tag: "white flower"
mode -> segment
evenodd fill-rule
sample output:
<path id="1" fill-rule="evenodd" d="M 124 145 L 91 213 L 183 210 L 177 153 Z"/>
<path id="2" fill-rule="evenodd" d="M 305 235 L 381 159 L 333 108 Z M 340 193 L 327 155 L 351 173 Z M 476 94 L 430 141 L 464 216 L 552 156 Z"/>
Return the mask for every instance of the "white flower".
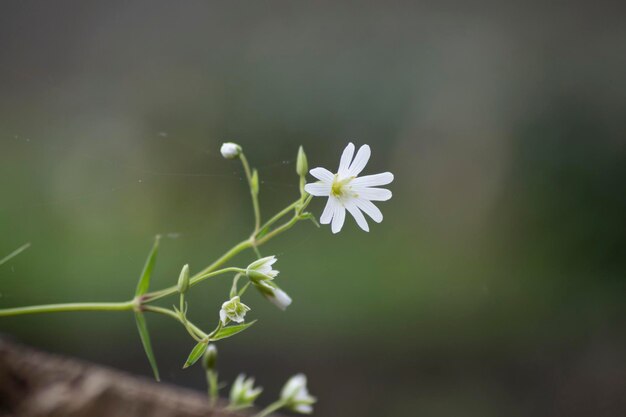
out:
<path id="1" fill-rule="evenodd" d="M 232 407 L 240 408 L 252 406 L 254 402 L 263 390 L 261 387 L 254 388 L 254 378 L 248 378 L 243 374 L 239 374 L 233 384 L 230 393 L 230 403 Z"/>
<path id="2" fill-rule="evenodd" d="M 237 157 L 238 157 L 242 150 L 241 146 L 235 143 L 229 142 L 227 142 L 222 144 L 220 151 L 223 157 L 227 159 L 233 159 Z"/>
<path id="3" fill-rule="evenodd" d="M 369 231 L 369 226 L 362 212 L 368 214 L 375 222 L 380 223 L 383 218 L 382 213 L 371 201 L 385 201 L 390 199 L 392 195 L 391 191 L 377 187 L 391 183 L 395 177 L 389 172 L 358 177 L 368 162 L 371 153 L 369 145 L 362 145 L 353 160 L 355 146 L 350 142 L 343 152 L 337 174 L 332 173 L 326 169 L 318 167 L 311 170 L 310 174 L 320 181 L 305 185 L 305 191 L 314 196 L 328 196 L 328 201 L 320 218 L 320 223 L 325 224 L 332 223 L 331 228 L 333 233 L 337 233 L 342 229 L 344 222 L 346 209 L 353 216 L 359 226 L 365 231 Z"/>
<path id="4" fill-rule="evenodd" d="M 260 281 L 258 282 L 253 282 L 253 284 L 262 294 L 262 295 L 280 309 L 284 311 L 292 302 L 291 297 L 272 282 L 266 281 Z"/>
<path id="5" fill-rule="evenodd" d="M 221 309 L 219 313 L 220 319 L 225 326 L 228 320 L 230 320 L 239 323 L 243 322 L 246 314 L 250 309 L 248 306 L 240 302 L 240 296 L 235 296 L 229 300 L 223 303 Z"/>
<path id="6" fill-rule="evenodd" d="M 310 395 L 307 389 L 307 382 L 305 374 L 297 374 L 289 379 L 281 391 L 280 399 L 285 403 L 285 407 L 293 411 L 305 414 L 309 414 L 313 412 L 312 404 L 316 403 L 316 398 Z"/>
<path id="7" fill-rule="evenodd" d="M 246 270 L 247 275 L 253 282 L 257 282 L 267 280 L 272 280 L 278 275 L 279 271 L 272 269 L 272 266 L 277 260 L 275 256 L 269 256 L 257 260 L 249 265 Z"/>

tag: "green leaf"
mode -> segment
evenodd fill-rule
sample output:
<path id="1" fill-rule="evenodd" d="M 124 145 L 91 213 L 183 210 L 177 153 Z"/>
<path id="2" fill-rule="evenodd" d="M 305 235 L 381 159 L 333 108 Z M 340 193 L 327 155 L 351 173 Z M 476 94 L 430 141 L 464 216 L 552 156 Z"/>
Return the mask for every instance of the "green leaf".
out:
<path id="1" fill-rule="evenodd" d="M 150 338 L 147 327 L 145 319 L 142 312 L 136 312 L 135 315 L 136 322 L 140 337 L 146 354 L 153 371 L 156 381 L 160 381 L 160 378 L 158 368 L 154 354 L 152 348 Z"/>
<path id="2" fill-rule="evenodd" d="M 1 265 L 7 262 L 25 250 L 29 248 L 31 244 L 30 243 L 26 243 L 2 259 L 0 261 L 0 265 Z"/>
<path id="3" fill-rule="evenodd" d="M 161 236 L 157 235 L 154 242 L 153 246 L 149 254 L 147 259 L 135 292 L 135 296 L 140 296 L 147 292 L 149 288 L 151 276 L 156 262 L 156 258 L 158 250 L 160 240 Z"/>
<path id="4" fill-rule="evenodd" d="M 201 341 L 193 348 L 186 361 L 183 367 L 185 369 L 191 366 L 200 359 L 207 349 L 208 347 L 208 341 Z"/>
<path id="5" fill-rule="evenodd" d="M 210 338 L 211 341 L 215 341 L 227 338 L 232 336 L 245 330 L 249 327 L 253 325 L 257 320 L 252 321 L 252 322 L 239 325 L 230 326 L 221 328 L 217 333 Z"/>

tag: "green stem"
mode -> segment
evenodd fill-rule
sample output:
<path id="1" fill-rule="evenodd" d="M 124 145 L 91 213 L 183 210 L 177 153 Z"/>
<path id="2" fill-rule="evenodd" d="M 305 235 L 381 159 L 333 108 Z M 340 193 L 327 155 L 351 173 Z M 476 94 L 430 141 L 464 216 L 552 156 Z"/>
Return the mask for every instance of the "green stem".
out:
<path id="1" fill-rule="evenodd" d="M 268 228 L 273 224 L 279 220 L 291 211 L 299 204 L 301 200 L 299 199 L 288 206 L 284 209 L 282 210 L 269 220 L 262 226 L 260 230 L 264 230 Z"/>
<path id="2" fill-rule="evenodd" d="M 258 199 L 258 195 L 253 188 L 252 183 L 252 173 L 246 157 L 243 152 L 240 155 L 240 159 L 242 163 L 248 182 L 250 189 L 251 196 L 253 205 L 255 220 L 255 227 L 253 235 L 255 235 L 259 231 L 261 218 L 260 213 L 260 209 Z"/>
<path id="3" fill-rule="evenodd" d="M 278 227 L 261 238 L 257 240 L 257 245 L 260 245 L 267 242 L 267 241 L 293 227 L 300 219 L 300 215 L 308 205 L 310 202 L 312 197 L 310 196 L 303 201 L 301 206 L 297 210 L 296 214 L 289 221 Z"/>
<path id="4" fill-rule="evenodd" d="M 285 405 L 284 401 L 280 400 L 277 401 L 269 405 L 264 409 L 257 414 L 252 417 L 264 417 L 279 409 Z"/>
<path id="5" fill-rule="evenodd" d="M 164 308 L 156 306 L 144 305 L 142 310 L 146 311 L 162 314 L 170 317 L 178 321 L 184 325 L 195 340 L 207 338 L 208 335 L 203 331 L 195 325 L 188 320 L 182 321 L 179 315 L 174 311 Z M 199 338 L 194 337 L 194 332 L 197 337 Z"/>
<path id="6" fill-rule="evenodd" d="M 199 275 L 198 274 L 191 278 L 189 282 L 189 288 L 199 283 L 204 280 L 222 274 L 230 272 L 245 273 L 245 270 L 240 268 L 230 267 L 228 268 L 220 269 L 220 270 Z M 156 300 L 178 292 L 178 287 L 179 286 L 175 285 L 156 292 L 148 293 L 143 296 L 143 303 L 151 302 Z"/>
<path id="7" fill-rule="evenodd" d="M 0 317 L 30 314 L 78 311 L 116 311 L 133 310 L 136 305 L 134 300 L 126 302 L 96 303 L 75 303 L 53 304 L 14 308 L 4 309 L 0 309 Z"/>
<path id="8" fill-rule="evenodd" d="M 191 279 L 197 278 L 197 277 L 208 273 L 214 271 L 218 267 L 222 265 L 235 256 L 244 250 L 252 247 L 253 245 L 250 238 L 239 243 L 232 248 L 223 255 L 217 260 L 193 276 Z"/>
<path id="9" fill-rule="evenodd" d="M 215 407 L 216 403 L 217 403 L 219 386 L 218 381 L 218 376 L 216 372 L 209 369 L 206 373 L 207 378 L 208 390 L 209 401 L 211 407 Z"/>
<path id="10" fill-rule="evenodd" d="M 299 216 L 312 199 L 310 195 L 302 204 L 292 219 L 256 241 L 249 239 L 240 242 L 211 264 L 190 278 L 190 287 L 213 276 L 228 272 L 245 272 L 239 268 L 227 268 L 217 271 L 213 271 L 241 252 L 249 248 L 262 245 L 281 233 L 289 229 L 300 220 Z M 82 311 L 118 311 L 131 310 L 136 307 L 136 302 L 132 300 L 125 302 L 99 303 L 73 303 L 42 305 L 16 308 L 0 309 L 0 317 L 40 313 Z M 144 304 L 178 292 L 178 286 L 173 286 L 162 290 L 145 294 L 140 301 Z M 288 206 L 267 222 L 264 227 L 270 226 L 298 205 L 301 201 L 300 199 Z M 148 306 L 143 305 L 144 309 L 148 310 Z M 170 312 L 175 316 L 175 312 Z"/>

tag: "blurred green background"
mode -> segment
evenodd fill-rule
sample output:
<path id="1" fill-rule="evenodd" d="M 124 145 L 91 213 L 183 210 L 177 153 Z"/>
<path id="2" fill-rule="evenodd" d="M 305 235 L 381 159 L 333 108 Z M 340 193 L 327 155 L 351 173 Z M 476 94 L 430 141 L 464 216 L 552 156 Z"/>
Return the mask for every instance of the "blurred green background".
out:
<path id="1" fill-rule="evenodd" d="M 514 4 L 491 6 L 461 2 L 403 2 L 5 1 L 0 4 L 0 257 L 28 241 L 33 247 L 0 269 L 0 307 L 71 301 L 122 301 L 130 298 L 155 233 L 165 233 L 152 288 L 173 285 L 184 262 L 197 271 L 250 233 L 253 217 L 240 165 L 220 158 L 219 146 L 222 141 L 238 141 L 261 174 L 261 211 L 269 216 L 298 196 L 295 157 L 299 144 L 304 145 L 311 165 L 335 169 L 346 142 L 371 145 L 373 155 L 365 173 L 394 172 L 393 199 L 379 205 L 386 219 L 366 234 L 350 218 L 339 236 L 305 222 L 261 250 L 279 256 L 280 283 L 295 301 L 284 314 L 253 292 L 246 300 L 259 324 L 238 337 L 220 343 L 220 376 L 231 381 L 241 371 L 253 374 L 266 390 L 260 403 L 271 403 L 285 379 L 297 371 L 308 374 L 318 416 L 626 416 L 626 186 L 626 28 L 620 3 Z M 66 313 L 0 319 L 0 331 L 35 346 L 151 376 L 130 313 Z M 180 370 L 192 342 L 179 326 L 166 318 L 149 316 L 149 325 L 164 381 L 204 390 L 201 369 Z M 198 287 L 191 298 L 191 318 L 208 328 L 214 324 L 230 283 L 226 278 Z M 316 198 L 311 208 L 319 216 L 324 202 Z M 235 261 L 244 266 L 253 256 L 247 252 Z"/>

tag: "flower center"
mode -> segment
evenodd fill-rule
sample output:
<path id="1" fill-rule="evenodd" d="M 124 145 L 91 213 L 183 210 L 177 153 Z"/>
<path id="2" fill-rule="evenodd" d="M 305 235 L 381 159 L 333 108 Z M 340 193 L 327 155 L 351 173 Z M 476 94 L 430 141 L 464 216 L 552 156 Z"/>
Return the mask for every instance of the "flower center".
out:
<path id="1" fill-rule="evenodd" d="M 340 197 L 344 195 L 346 191 L 344 188 L 348 183 L 352 181 L 355 177 L 350 177 L 340 180 L 339 179 L 337 175 L 335 175 L 331 188 L 331 194 L 336 197 Z"/>

